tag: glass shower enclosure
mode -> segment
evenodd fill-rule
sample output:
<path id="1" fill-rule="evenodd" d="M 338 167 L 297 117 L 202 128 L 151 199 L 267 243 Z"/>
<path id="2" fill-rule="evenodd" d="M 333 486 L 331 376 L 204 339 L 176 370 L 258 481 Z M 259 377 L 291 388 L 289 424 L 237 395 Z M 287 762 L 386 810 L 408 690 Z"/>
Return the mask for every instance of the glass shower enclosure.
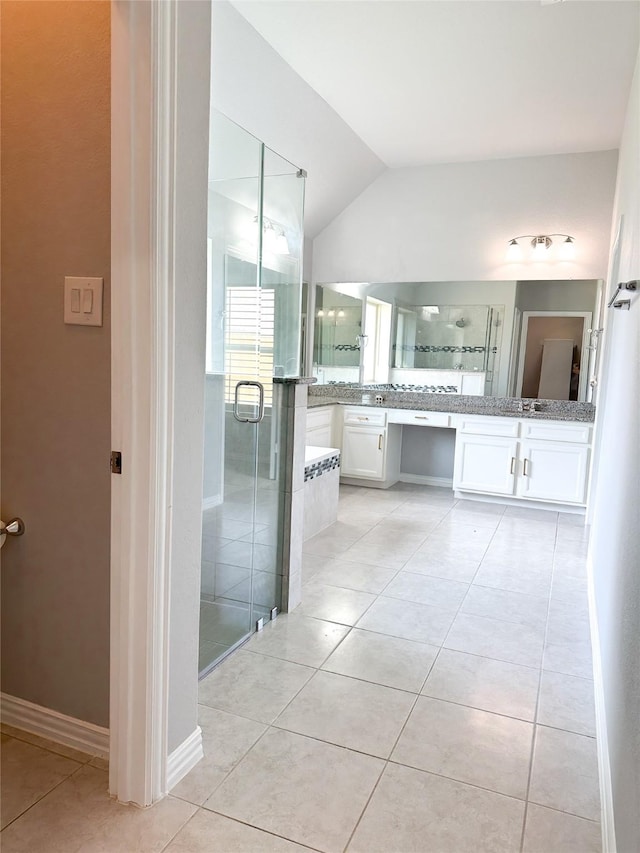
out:
<path id="1" fill-rule="evenodd" d="M 300 370 L 304 173 L 220 113 L 213 112 L 211 122 L 211 148 L 208 202 L 208 245 L 207 340 L 205 391 L 205 427 L 199 669 L 202 676 L 267 620 L 275 616 L 280 605 L 282 578 L 279 558 L 283 536 L 280 458 L 281 426 L 280 396 L 273 377 L 297 377 Z"/>

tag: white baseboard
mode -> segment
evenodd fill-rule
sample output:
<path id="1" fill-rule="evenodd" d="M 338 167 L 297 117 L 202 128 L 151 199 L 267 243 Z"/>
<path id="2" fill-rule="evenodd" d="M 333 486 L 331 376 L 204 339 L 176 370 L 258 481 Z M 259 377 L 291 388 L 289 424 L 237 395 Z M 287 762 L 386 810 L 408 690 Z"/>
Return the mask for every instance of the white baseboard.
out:
<path id="1" fill-rule="evenodd" d="M 596 727 L 596 739 L 598 760 L 599 783 L 601 802 L 601 822 L 603 853 L 616 853 L 617 849 L 615 831 L 613 799 L 606 719 L 606 713 L 602 667 L 593 575 L 593 567 L 589 558 L 588 563 L 588 586 L 589 612 L 592 648 L 594 687 Z"/>
<path id="2" fill-rule="evenodd" d="M 198 725 L 193 733 L 188 737 L 168 756 L 167 763 L 167 792 L 177 785 L 204 756 L 202 736 L 202 730 Z"/>
<path id="3" fill-rule="evenodd" d="M 549 501 L 533 500 L 503 495 L 484 494 L 456 489 L 453 494 L 456 499 L 471 500 L 489 503 L 496 503 L 510 506 L 526 508 L 540 509 L 577 515 L 585 516 L 585 506 L 557 503 Z"/>
<path id="4" fill-rule="evenodd" d="M 439 487 L 451 489 L 453 485 L 453 480 L 450 478 L 439 477 L 424 475 L 414 475 L 401 472 L 399 476 L 399 480 L 400 482 Z"/>
<path id="5" fill-rule="evenodd" d="M 40 706 L 20 698 L 3 693 L 0 696 L 0 714 L 2 722 L 13 727 L 81 751 L 87 753 L 105 758 L 109 758 L 109 730 L 105 728 L 62 714 L 54 710 Z"/>
<path id="6" fill-rule="evenodd" d="M 223 500 L 221 493 L 213 496 L 203 497 L 202 506 L 203 511 L 214 508 L 222 504 Z"/>

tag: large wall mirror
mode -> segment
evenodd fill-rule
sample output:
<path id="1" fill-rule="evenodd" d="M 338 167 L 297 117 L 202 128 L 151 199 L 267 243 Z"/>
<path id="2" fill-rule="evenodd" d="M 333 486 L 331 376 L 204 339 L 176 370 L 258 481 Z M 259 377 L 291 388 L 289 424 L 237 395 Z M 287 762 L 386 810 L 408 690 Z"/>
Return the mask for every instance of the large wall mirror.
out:
<path id="1" fill-rule="evenodd" d="M 407 386 L 448 388 L 452 371 L 460 373 L 471 393 L 500 396 L 577 400 L 591 400 L 591 382 L 596 372 L 596 354 L 602 307 L 602 282 L 598 280 L 545 280 L 541 281 L 488 281 L 369 283 L 327 283 L 315 287 L 313 373 L 321 383 L 339 382 L 390 383 Z"/>

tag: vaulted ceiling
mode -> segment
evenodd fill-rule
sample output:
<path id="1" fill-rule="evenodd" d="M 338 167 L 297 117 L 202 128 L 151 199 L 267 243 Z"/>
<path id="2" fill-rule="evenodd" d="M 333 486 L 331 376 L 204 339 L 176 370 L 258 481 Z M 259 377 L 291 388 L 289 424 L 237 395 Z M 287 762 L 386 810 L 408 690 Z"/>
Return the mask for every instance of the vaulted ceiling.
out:
<path id="1" fill-rule="evenodd" d="M 305 82 L 313 88 L 387 167 L 612 149 L 618 146 L 638 46 L 640 4 L 635 0 L 573 0 L 555 3 L 548 0 L 438 0 L 434 2 L 385 0 L 237 0 L 232 4 Z"/>

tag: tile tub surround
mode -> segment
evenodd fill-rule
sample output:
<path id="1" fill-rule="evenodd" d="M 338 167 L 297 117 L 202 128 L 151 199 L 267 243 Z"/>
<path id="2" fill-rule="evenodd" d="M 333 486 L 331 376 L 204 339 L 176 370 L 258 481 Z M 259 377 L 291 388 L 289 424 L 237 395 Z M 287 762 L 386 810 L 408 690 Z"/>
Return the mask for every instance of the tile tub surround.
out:
<path id="1" fill-rule="evenodd" d="M 282 533 L 278 556 L 282 574 L 281 609 L 286 612 L 293 610 L 300 602 L 302 583 L 302 550 L 304 515 L 305 428 L 309 386 L 316 381 L 314 377 L 275 377 L 274 382 L 274 395 L 280 396 L 280 405 L 282 416 L 280 445 L 279 498 L 281 505 Z"/>
<path id="2" fill-rule="evenodd" d="M 424 853 L 601 853 L 591 677 L 566 675 L 558 656 L 547 656 L 550 647 L 587 659 L 591 647 L 581 617 L 588 604 L 583 586 L 566 590 L 566 553 L 572 554 L 571 578 L 583 579 L 586 561 L 575 535 L 587 529 L 561 515 L 545 512 L 544 519 L 515 507 L 494 506 L 483 512 L 441 489 L 398 483 L 382 495 L 363 487 L 340 487 L 339 521 L 305 545 L 303 603 L 294 614 L 282 614 L 201 682 L 199 721 L 203 731 L 205 757 L 162 803 L 143 811 L 110 801 L 104 767 L 81 753 L 61 753 L 40 739 L 31 743 L 14 730 L 3 729 L 3 802 L 12 821 L 0 835 L 2 853 L 103 853 L 107 851 L 185 853 L 316 850 L 325 853 Z M 551 565 L 552 583 L 534 593 L 512 592 L 522 566 L 522 546 L 530 554 L 543 539 L 543 559 Z M 511 571 L 494 576 L 488 588 L 478 570 L 498 545 Z M 421 640 L 416 621 L 407 639 L 407 614 L 413 608 L 430 615 Z M 474 528 L 478 532 L 465 573 L 450 571 L 465 556 L 458 543 L 471 539 Z M 483 622 L 491 632 L 502 623 L 502 646 L 488 644 Z M 364 552 L 383 562 L 400 562 L 399 568 L 382 568 L 363 559 Z M 398 543 L 409 528 L 413 532 L 399 559 Z M 530 655 L 541 643 L 545 656 Z"/>
<path id="3" fill-rule="evenodd" d="M 305 451 L 304 484 L 304 516 L 303 539 L 307 540 L 337 521 L 339 490 L 340 464 L 340 450 L 336 448 L 327 448 L 312 446 L 306 446 Z"/>
<path id="4" fill-rule="evenodd" d="M 595 406 L 590 403 L 571 401 L 543 400 L 535 401 L 540 404 L 542 410 L 534 413 L 518 410 L 522 401 L 518 398 L 505 398 L 395 390 L 389 385 L 315 385 L 309 389 L 308 404 L 309 408 L 333 403 L 352 405 L 368 405 L 379 408 L 393 408 L 428 411 L 438 411 L 451 413 L 523 418 L 535 420 L 547 420 L 585 422 L 593 422 L 595 418 Z M 381 394 L 384 400 L 381 404 L 362 402 L 363 394 Z"/>

